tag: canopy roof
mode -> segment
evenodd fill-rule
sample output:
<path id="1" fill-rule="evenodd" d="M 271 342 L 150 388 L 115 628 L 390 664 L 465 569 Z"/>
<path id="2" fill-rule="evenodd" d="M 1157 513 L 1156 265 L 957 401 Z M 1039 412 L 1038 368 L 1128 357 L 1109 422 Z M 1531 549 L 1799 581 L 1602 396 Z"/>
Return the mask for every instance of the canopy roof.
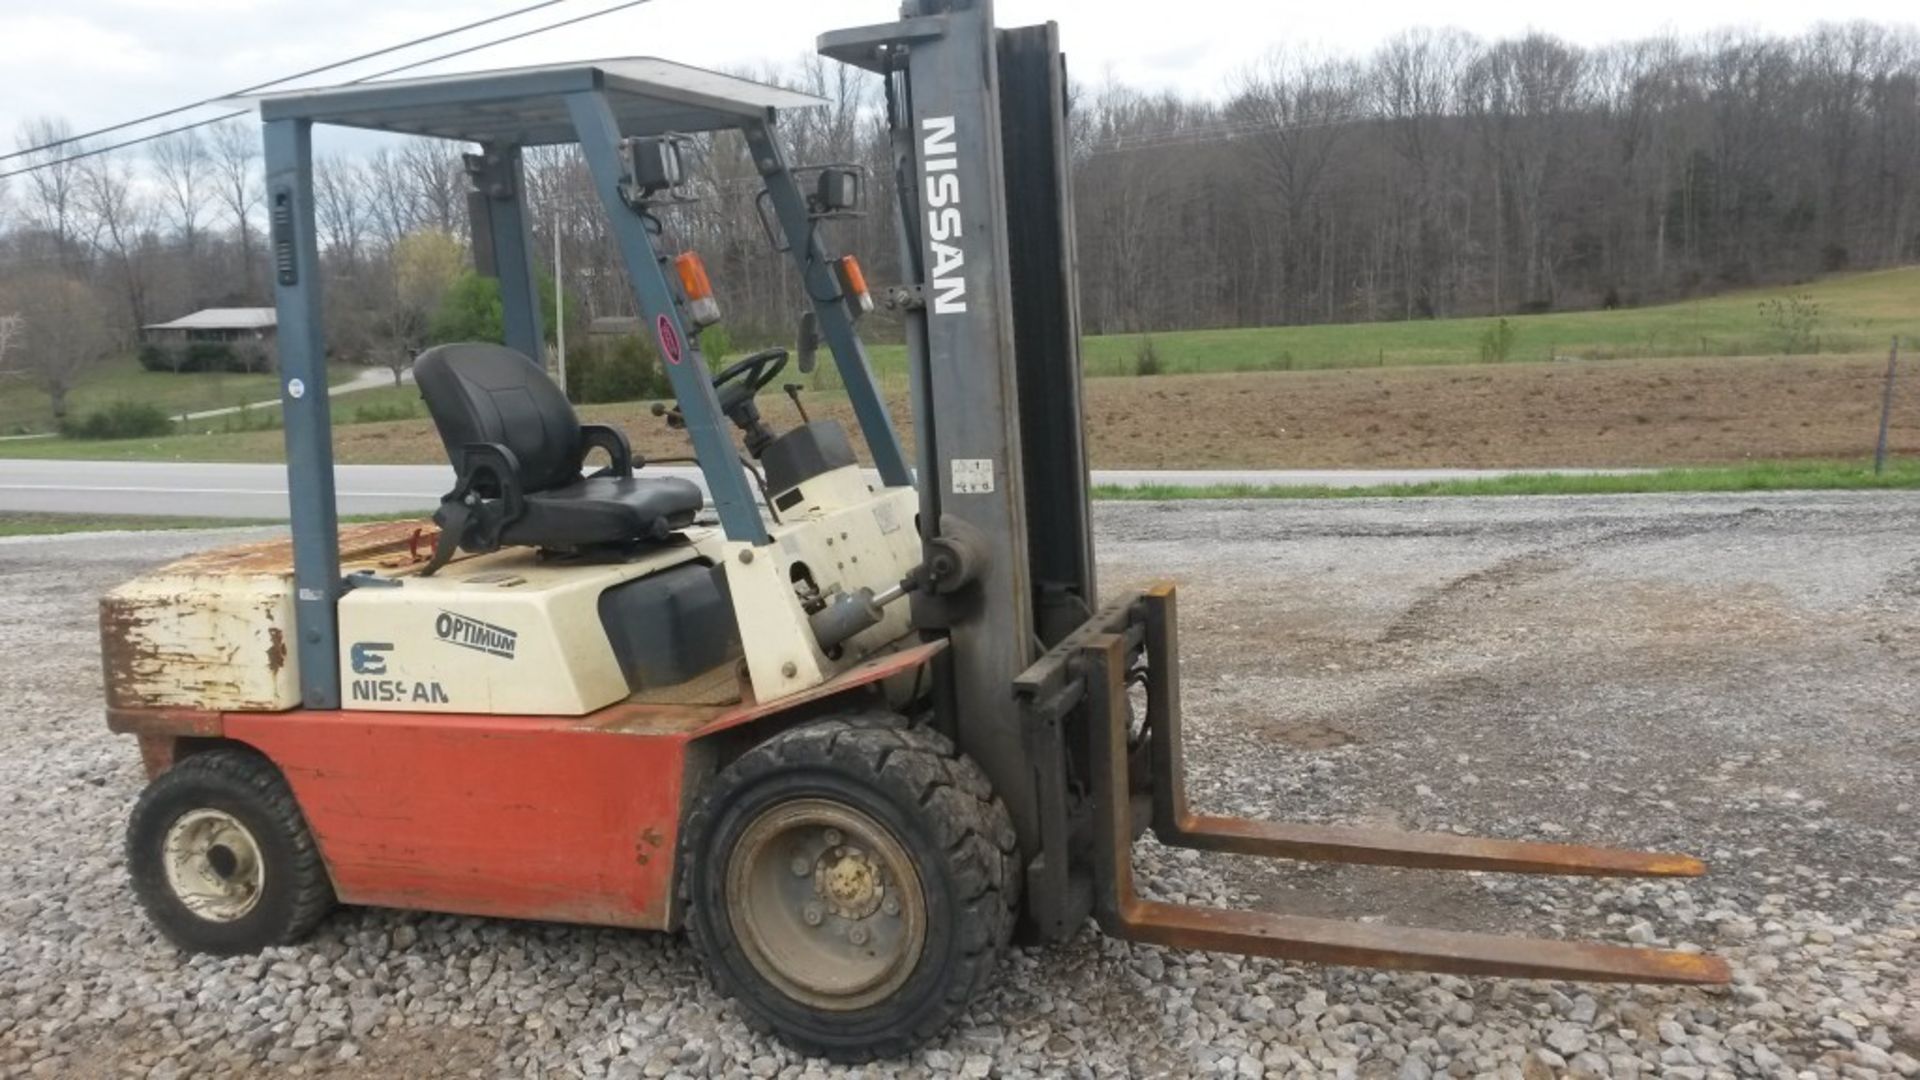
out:
<path id="1" fill-rule="evenodd" d="M 695 132 L 737 127 L 744 121 L 765 119 L 771 110 L 815 107 L 826 103 L 818 97 L 655 58 L 635 57 L 494 70 L 269 93 L 238 100 L 258 103 L 263 120 L 306 119 L 320 123 L 466 141 L 530 146 L 573 142 L 575 135 L 564 97 L 572 92 L 603 90 L 624 136 Z"/>

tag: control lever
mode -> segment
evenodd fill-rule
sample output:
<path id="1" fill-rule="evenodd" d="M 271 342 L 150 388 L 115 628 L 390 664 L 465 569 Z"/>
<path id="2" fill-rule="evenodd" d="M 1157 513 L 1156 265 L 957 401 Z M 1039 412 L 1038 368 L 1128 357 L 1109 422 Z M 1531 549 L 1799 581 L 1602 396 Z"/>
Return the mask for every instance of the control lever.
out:
<path id="1" fill-rule="evenodd" d="M 651 414 L 656 417 L 664 417 L 670 429 L 685 429 L 685 419 L 679 408 L 675 407 L 670 408 L 662 402 L 655 402 L 651 407 Z"/>
<path id="2" fill-rule="evenodd" d="M 810 423 L 810 419 L 799 395 L 804 388 L 800 383 L 788 383 L 783 385 L 783 389 L 792 401 L 801 418 L 803 424 Z"/>

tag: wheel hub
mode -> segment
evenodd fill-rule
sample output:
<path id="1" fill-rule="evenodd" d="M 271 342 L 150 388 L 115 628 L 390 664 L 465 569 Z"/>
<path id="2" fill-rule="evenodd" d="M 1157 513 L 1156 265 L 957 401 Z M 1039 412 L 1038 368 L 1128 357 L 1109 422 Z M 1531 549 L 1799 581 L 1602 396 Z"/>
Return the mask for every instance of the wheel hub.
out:
<path id="1" fill-rule="evenodd" d="M 170 826 L 163 841 L 163 866 L 169 888 L 182 905 L 198 917 L 215 922 L 232 922 L 246 916 L 256 906 L 266 883 L 266 871 L 258 844 L 252 833 L 233 814 L 205 807 L 183 815 Z"/>
<path id="2" fill-rule="evenodd" d="M 733 847 L 727 863 L 726 890 L 729 919 L 745 956 L 760 974 L 791 997 L 823 1009 L 848 1010 L 866 1007 L 892 993 L 912 974 L 925 943 L 926 911 L 920 879 L 903 845 L 886 828 L 865 813 L 844 804 L 821 799 L 798 799 L 770 808 L 751 821 Z"/>
<path id="3" fill-rule="evenodd" d="M 840 846 L 828 850 L 819 857 L 814 874 L 815 892 L 836 916 L 851 920 L 864 920 L 880 908 L 884 889 L 881 869 L 859 848 Z"/>

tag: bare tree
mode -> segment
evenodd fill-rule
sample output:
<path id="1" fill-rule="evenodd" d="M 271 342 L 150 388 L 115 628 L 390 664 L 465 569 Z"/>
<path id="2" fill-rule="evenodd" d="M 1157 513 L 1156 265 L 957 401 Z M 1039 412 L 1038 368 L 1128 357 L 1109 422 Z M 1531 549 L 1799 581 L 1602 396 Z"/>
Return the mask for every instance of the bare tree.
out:
<path id="1" fill-rule="evenodd" d="M 240 281 L 243 293 L 249 297 L 258 298 L 252 226 L 252 215 L 260 203 L 260 185 L 256 165 L 261 152 L 258 130 L 253 125 L 235 119 L 210 128 L 208 147 L 217 183 L 217 196 L 232 223 L 237 235 L 241 265 Z"/>
<path id="2" fill-rule="evenodd" d="M 364 187 L 361 181 L 359 168 L 352 159 L 342 156 L 332 156 L 316 163 L 315 178 L 316 221 L 322 237 L 324 250 L 336 260 L 350 267 L 359 263 L 366 224 L 366 209 L 363 202 Z"/>
<path id="3" fill-rule="evenodd" d="M 38 117 L 23 124 L 16 138 L 17 148 L 27 152 L 23 163 L 34 170 L 27 173 L 23 185 L 27 189 L 32 225 L 51 237 L 58 257 L 68 260 L 76 257 L 84 244 L 80 210 L 81 163 L 70 159 L 86 149 L 83 142 L 65 142 L 72 138 L 72 127 L 64 118 Z M 45 150 L 32 149 L 62 143 Z"/>
<path id="4" fill-rule="evenodd" d="M 461 237 L 467 233 L 466 194 L 468 188 L 462 158 L 465 147 L 443 139 L 413 139 L 403 144 L 398 155 L 398 161 L 419 224 Z"/>
<path id="5" fill-rule="evenodd" d="M 0 313 L 0 376 L 11 372 L 8 361 L 8 356 L 14 344 L 20 337 L 24 327 L 24 317 L 16 312 Z"/>
<path id="6" fill-rule="evenodd" d="M 149 207 L 136 189 L 130 160 L 110 154 L 92 157 L 85 161 L 81 191 L 84 206 L 92 219 L 99 244 L 112 263 L 121 285 L 131 326 L 134 330 L 149 322 L 148 297 L 149 275 Z"/>
<path id="7" fill-rule="evenodd" d="M 1304 316 L 1312 269 L 1317 264 L 1317 211 L 1323 183 L 1344 138 L 1356 128 L 1362 109 L 1358 66 L 1298 50 L 1276 49 L 1237 78 L 1234 95 L 1227 107 L 1227 118 L 1237 124 L 1275 203 L 1281 231 L 1277 238 L 1279 321 L 1299 321 Z"/>
<path id="8" fill-rule="evenodd" d="M 120 340 L 109 325 L 106 310 L 97 294 L 83 282 L 65 275 L 44 272 L 24 276 L 11 284 L 0 306 L 18 312 L 15 335 L 8 351 L 8 367 L 25 375 L 49 395 L 53 417 L 62 421 L 67 415 L 69 394 L 91 370 L 110 356 Z"/>
<path id="9" fill-rule="evenodd" d="M 165 216 L 191 258 L 197 250 L 203 216 L 212 183 L 211 162 L 205 143 L 196 130 L 187 130 L 161 139 L 152 144 L 151 156 Z"/>
<path id="10" fill-rule="evenodd" d="M 1464 236 L 1460 200 L 1455 198 L 1453 159 L 1457 141 L 1453 138 L 1454 118 L 1459 114 L 1461 74 L 1481 50 L 1478 41 L 1459 31 L 1416 29 L 1391 38 L 1373 57 L 1367 81 L 1374 115 L 1383 121 L 1392 156 L 1381 180 L 1388 190 L 1387 214 L 1374 226 L 1386 241 L 1372 248 L 1364 275 L 1370 315 L 1378 311 L 1377 300 L 1385 281 L 1400 281 L 1400 314 L 1409 318 L 1422 313 L 1442 316 L 1452 309 L 1459 275 L 1457 259 Z"/>
<path id="11" fill-rule="evenodd" d="M 1494 311 L 1504 311 L 1508 303 L 1506 261 L 1512 245 L 1508 232 L 1509 221 L 1518 225 L 1524 302 L 1540 310 L 1552 306 L 1554 291 L 1552 238 L 1548 233 L 1549 196 L 1564 161 L 1569 122 L 1583 104 L 1586 91 L 1584 56 L 1555 39 L 1534 33 L 1524 38 L 1496 43 L 1469 68 L 1464 77 L 1466 109 L 1475 120 L 1483 142 L 1486 173 L 1493 187 L 1493 275 Z"/>
<path id="12" fill-rule="evenodd" d="M 369 157 L 361 171 L 361 186 L 376 241 L 384 249 L 389 249 L 403 237 L 422 224 L 415 214 L 406 172 L 391 148 L 382 147 Z"/>

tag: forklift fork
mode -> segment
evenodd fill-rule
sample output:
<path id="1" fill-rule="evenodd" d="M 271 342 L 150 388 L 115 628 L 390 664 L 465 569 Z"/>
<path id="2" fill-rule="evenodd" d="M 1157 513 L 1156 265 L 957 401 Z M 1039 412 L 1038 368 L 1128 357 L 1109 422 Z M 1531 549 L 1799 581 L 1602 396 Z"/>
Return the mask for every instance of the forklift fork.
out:
<path id="1" fill-rule="evenodd" d="M 1126 622 L 1076 639 L 1091 737 L 1096 917 L 1107 933 L 1135 941 L 1311 962 L 1459 974 L 1638 983 L 1721 984 L 1730 980 L 1726 962 L 1711 955 L 1412 928 L 1164 903 L 1143 899 L 1134 890 L 1131 862 L 1133 830 L 1127 687 L 1137 654 L 1144 649 L 1148 666 L 1145 736 L 1151 761 L 1152 832 L 1168 846 L 1314 861 L 1426 868 L 1597 876 L 1688 877 L 1705 873 L 1702 862 L 1686 856 L 1358 828 L 1277 823 L 1194 814 L 1187 806 L 1182 755 L 1174 590 L 1160 585 L 1126 605 Z"/>

